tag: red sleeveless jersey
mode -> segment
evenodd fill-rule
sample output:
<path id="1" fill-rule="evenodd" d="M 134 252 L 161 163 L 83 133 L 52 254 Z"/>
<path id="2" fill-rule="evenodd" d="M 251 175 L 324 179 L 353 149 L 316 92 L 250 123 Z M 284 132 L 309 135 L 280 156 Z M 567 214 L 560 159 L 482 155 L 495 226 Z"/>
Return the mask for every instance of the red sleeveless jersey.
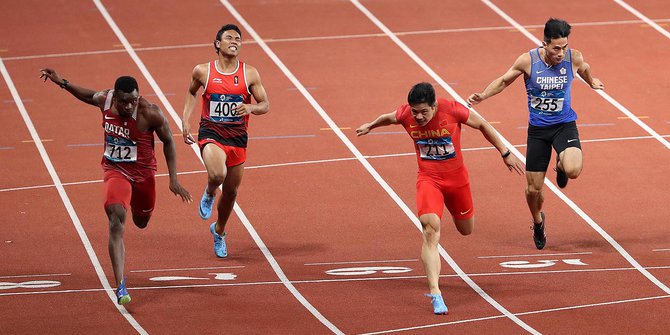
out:
<path id="1" fill-rule="evenodd" d="M 463 158 L 461 152 L 461 124 L 467 122 L 469 115 L 469 110 L 459 103 L 441 98 L 437 99 L 438 106 L 434 117 L 424 126 L 419 126 L 412 116 L 411 109 L 408 104 L 401 105 L 396 111 L 396 119 L 406 130 L 414 142 L 419 169 L 423 172 L 447 172 L 455 170 L 463 166 Z"/>
<path id="2" fill-rule="evenodd" d="M 208 76 L 202 96 L 202 107 L 199 138 L 205 136 L 216 140 L 224 145 L 240 147 L 246 147 L 248 139 L 247 131 L 249 119 L 249 114 L 242 117 L 235 116 L 234 108 L 240 104 L 250 104 L 251 96 L 246 77 L 246 65 L 239 60 L 236 71 L 229 73 L 223 73 L 216 66 L 216 61 L 210 61 L 208 69 Z"/>
<path id="3" fill-rule="evenodd" d="M 157 168 L 156 160 L 154 150 L 154 140 L 153 131 L 140 132 L 137 128 L 137 111 L 130 117 L 124 117 L 112 113 L 111 109 L 113 90 L 109 90 L 102 113 L 103 118 L 102 122 L 102 126 L 104 130 L 104 151 L 101 163 L 104 171 L 115 170 L 121 173 L 130 180 L 136 182 L 140 182 L 149 177 L 153 176 Z"/>

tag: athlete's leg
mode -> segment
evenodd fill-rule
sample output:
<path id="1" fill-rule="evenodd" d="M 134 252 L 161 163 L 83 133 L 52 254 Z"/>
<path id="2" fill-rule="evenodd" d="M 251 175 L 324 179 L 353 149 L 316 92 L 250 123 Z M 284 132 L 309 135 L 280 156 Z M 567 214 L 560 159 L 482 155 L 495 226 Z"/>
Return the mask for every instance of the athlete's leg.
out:
<path id="1" fill-rule="evenodd" d="M 433 213 L 429 213 L 420 216 L 419 220 L 420 220 L 422 227 L 422 235 L 423 239 L 421 253 L 421 258 L 427 277 L 429 289 L 431 294 L 441 294 L 438 283 L 441 270 L 441 260 L 437 246 L 440 239 L 440 219 L 438 215 Z"/>
<path id="2" fill-rule="evenodd" d="M 227 174 L 226 159 L 226 154 L 224 150 L 215 144 L 211 143 L 207 143 L 202 150 L 202 156 L 208 175 L 208 183 L 206 189 L 206 193 L 212 196 L 216 194 L 216 189 L 223 184 Z"/>
<path id="3" fill-rule="evenodd" d="M 222 195 L 217 205 L 218 215 L 215 230 L 219 236 L 225 232 L 225 227 L 234 206 L 238 189 L 242 179 L 244 168 L 244 163 L 234 166 L 228 167 L 227 174 L 223 183 L 222 190 Z"/>
<path id="4" fill-rule="evenodd" d="M 142 229 L 146 228 L 153 212 L 156 198 L 155 179 L 153 175 L 140 182 L 132 184 L 131 208 L 133 221 L 138 228 Z"/>
<path id="5" fill-rule="evenodd" d="M 542 219 L 540 214 L 544 200 L 542 192 L 543 184 L 546 172 L 536 172 L 526 171 L 527 185 L 525 192 L 527 203 L 532 216 L 535 223 L 541 223 Z"/>
<path id="6" fill-rule="evenodd" d="M 557 167 L 563 171 L 571 179 L 576 179 L 581 173 L 583 166 L 583 157 L 581 149 L 576 147 L 569 147 L 559 153 L 559 161 Z"/>
<path id="7" fill-rule="evenodd" d="M 466 236 L 471 234 L 474 228 L 474 215 L 473 217 L 466 219 L 455 219 L 454 217 L 454 223 L 456 227 L 460 234 Z"/>
<path id="8" fill-rule="evenodd" d="M 106 212 L 109 220 L 109 234 L 108 249 L 112 264 L 116 284 L 120 283 L 124 276 L 125 248 L 123 238 L 125 227 L 126 209 L 120 204 L 112 204 L 105 207 Z"/>

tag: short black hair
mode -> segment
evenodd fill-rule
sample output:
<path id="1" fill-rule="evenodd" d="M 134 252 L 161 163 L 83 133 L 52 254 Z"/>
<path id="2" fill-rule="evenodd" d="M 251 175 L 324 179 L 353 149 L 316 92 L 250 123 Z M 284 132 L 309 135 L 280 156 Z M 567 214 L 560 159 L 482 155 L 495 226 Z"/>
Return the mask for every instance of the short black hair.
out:
<path id="1" fill-rule="evenodd" d="M 222 26 L 220 30 L 217 33 L 215 41 L 213 42 L 216 53 L 218 54 L 219 50 L 219 49 L 216 44 L 216 41 L 220 41 L 222 36 L 225 31 L 232 30 L 236 31 L 240 36 L 241 37 L 243 36 L 242 35 L 241 31 L 238 26 L 237 26 L 233 24 L 225 24 L 227 25 Z"/>
<path id="2" fill-rule="evenodd" d="M 421 82 L 413 86 L 409 92 L 408 97 L 408 105 L 414 105 L 422 103 L 427 103 L 431 106 L 435 105 L 436 98 L 435 91 L 433 87 L 430 83 L 425 82 Z"/>
<path id="3" fill-rule="evenodd" d="M 544 40 L 546 43 L 550 43 L 552 39 L 564 38 L 568 37 L 571 31 L 571 27 L 566 21 L 559 19 L 555 18 L 551 18 L 545 23 L 544 32 Z"/>
<path id="4" fill-rule="evenodd" d="M 134 77 L 128 76 L 122 76 L 118 78 L 117 79 L 114 86 L 114 90 L 118 92 L 119 91 L 121 91 L 127 93 L 131 93 L 135 90 L 139 92 L 139 88 L 137 82 Z"/>

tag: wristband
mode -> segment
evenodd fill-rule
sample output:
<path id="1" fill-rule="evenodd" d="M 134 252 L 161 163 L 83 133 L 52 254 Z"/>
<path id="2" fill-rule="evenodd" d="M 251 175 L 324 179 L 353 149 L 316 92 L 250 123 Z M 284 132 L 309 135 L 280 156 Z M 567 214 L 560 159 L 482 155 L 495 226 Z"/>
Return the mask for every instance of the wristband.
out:
<path id="1" fill-rule="evenodd" d="M 64 89 L 68 86 L 69 82 L 67 79 L 62 79 L 63 82 L 60 85 L 59 83 L 60 88 Z"/>
<path id="2" fill-rule="evenodd" d="M 508 149 L 505 153 L 501 155 L 503 159 L 508 157 L 511 153 L 512 152 Z"/>

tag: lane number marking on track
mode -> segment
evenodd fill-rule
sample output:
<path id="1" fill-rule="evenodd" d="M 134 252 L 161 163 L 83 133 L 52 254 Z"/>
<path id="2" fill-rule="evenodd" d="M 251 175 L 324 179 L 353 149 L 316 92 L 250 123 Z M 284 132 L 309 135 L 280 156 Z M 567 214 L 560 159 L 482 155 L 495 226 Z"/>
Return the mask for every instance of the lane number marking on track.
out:
<path id="1" fill-rule="evenodd" d="M 558 263 L 562 262 L 569 265 L 582 266 L 586 266 L 589 265 L 581 261 L 581 259 L 565 259 L 561 260 L 539 260 L 531 262 L 532 261 L 510 261 L 499 263 L 502 267 L 508 268 L 521 269 L 529 269 L 549 267 L 556 265 Z"/>
<path id="2" fill-rule="evenodd" d="M 180 276 L 167 276 L 153 277 L 148 280 L 155 281 L 171 281 L 194 280 L 233 280 L 237 278 L 237 275 L 233 273 L 207 273 L 210 275 L 214 275 L 214 278 L 202 277 Z"/>
<path id="3" fill-rule="evenodd" d="M 346 276 L 369 275 L 374 274 L 379 272 L 386 274 L 393 274 L 404 273 L 412 271 L 412 268 L 402 267 L 396 267 L 376 266 L 371 267 L 355 267 L 334 269 L 326 271 L 326 274 L 338 276 Z"/>
<path id="4" fill-rule="evenodd" d="M 56 281 L 43 280 L 45 281 L 28 281 L 16 283 L 14 282 L 0 282 L 0 290 L 6 290 L 20 288 L 29 289 L 44 288 L 48 288 L 60 286 L 62 282 Z"/>

